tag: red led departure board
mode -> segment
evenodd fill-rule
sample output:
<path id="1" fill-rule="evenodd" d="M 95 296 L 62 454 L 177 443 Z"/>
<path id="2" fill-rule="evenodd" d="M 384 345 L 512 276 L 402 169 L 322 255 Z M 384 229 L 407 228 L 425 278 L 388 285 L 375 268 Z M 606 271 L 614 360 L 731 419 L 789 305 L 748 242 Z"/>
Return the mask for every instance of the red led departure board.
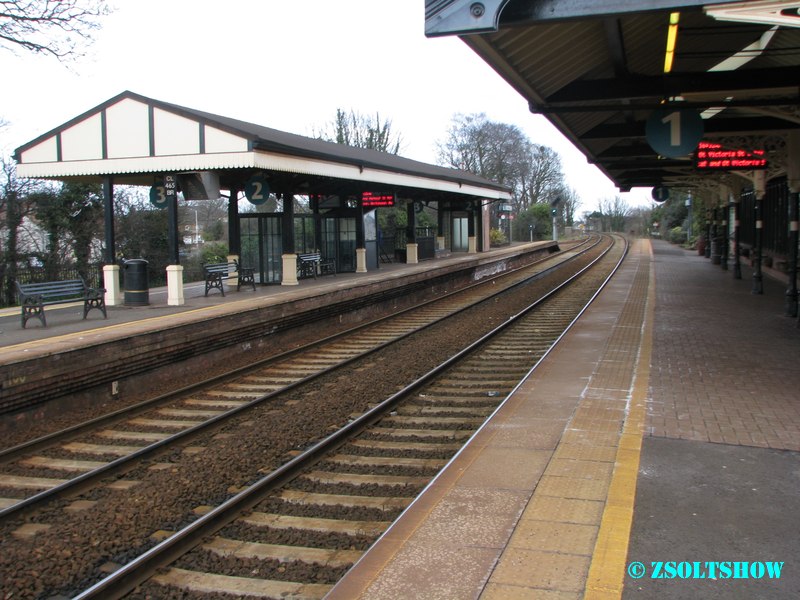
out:
<path id="1" fill-rule="evenodd" d="M 766 168 L 767 164 L 764 150 L 754 150 L 728 149 L 717 143 L 701 141 L 698 146 L 696 153 L 696 167 L 701 170 L 749 170 Z"/>
<path id="2" fill-rule="evenodd" d="M 395 204 L 395 194 L 385 194 L 370 192 L 362 192 L 362 206 L 366 208 L 389 207 L 393 207 Z"/>

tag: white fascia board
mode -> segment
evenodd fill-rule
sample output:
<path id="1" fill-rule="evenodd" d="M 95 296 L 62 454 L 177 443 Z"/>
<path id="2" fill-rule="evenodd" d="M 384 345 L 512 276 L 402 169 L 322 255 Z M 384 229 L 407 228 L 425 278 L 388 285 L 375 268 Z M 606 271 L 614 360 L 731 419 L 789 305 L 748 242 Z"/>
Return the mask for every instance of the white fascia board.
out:
<path id="1" fill-rule="evenodd" d="M 267 170 L 315 175 L 361 182 L 365 184 L 380 184 L 392 186 L 401 186 L 448 192 L 494 199 L 511 199 L 510 194 L 501 190 L 486 188 L 476 185 L 384 170 L 371 167 L 364 167 L 328 161 L 298 157 L 273 153 L 256 152 L 257 167 Z"/>
<path id="2" fill-rule="evenodd" d="M 53 178 L 83 176 L 98 176 L 148 173 L 157 174 L 195 170 L 208 170 L 253 167 L 252 152 L 241 152 L 240 153 L 202 154 L 125 158 L 63 162 L 35 163 L 18 163 L 17 168 L 18 177 Z"/>
<path id="3" fill-rule="evenodd" d="M 510 200 L 512 196 L 507 192 L 468 183 L 426 177 L 329 161 L 258 151 L 246 152 L 183 155 L 40 163 L 21 163 L 17 165 L 18 177 L 57 179 L 63 177 L 116 175 L 149 173 L 157 174 L 195 170 L 208 170 L 250 168 L 321 176 L 362 182 L 366 185 L 379 184 L 441 191 L 489 199 Z"/>

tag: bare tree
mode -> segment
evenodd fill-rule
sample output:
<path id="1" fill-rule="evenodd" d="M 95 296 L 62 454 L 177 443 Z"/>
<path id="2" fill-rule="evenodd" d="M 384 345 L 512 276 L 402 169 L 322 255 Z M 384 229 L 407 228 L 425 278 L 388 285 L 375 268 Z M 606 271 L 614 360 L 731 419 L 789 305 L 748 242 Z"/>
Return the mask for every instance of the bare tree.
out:
<path id="1" fill-rule="evenodd" d="M 547 201 L 554 195 L 566 195 L 563 190 L 564 182 L 560 156 L 552 149 L 546 146 L 534 144 L 530 144 L 529 152 L 520 183 L 520 209 L 524 209 L 533 204 Z"/>
<path id="2" fill-rule="evenodd" d="M 337 109 L 334 121 L 323 131 L 314 133 L 314 137 L 341 144 L 356 147 L 370 149 L 392 154 L 398 154 L 402 146 L 402 136 L 392 131 L 392 122 L 388 119 L 381 119 L 380 113 L 376 113 L 374 118 L 363 115 L 352 110 L 348 113 L 342 109 Z"/>
<path id="3" fill-rule="evenodd" d="M 524 166 L 530 148 L 530 141 L 517 126 L 489 121 L 484 113 L 467 115 L 459 114 L 454 116 L 446 139 L 437 143 L 439 164 L 470 172 L 510 187 L 522 177 L 520 171 Z"/>
<path id="4" fill-rule="evenodd" d="M 0 247 L 0 287 L 2 287 L 2 299 L 7 305 L 14 304 L 14 295 L 13 283 L 16 279 L 17 273 L 17 268 L 20 258 L 18 249 L 20 228 L 24 219 L 30 212 L 35 201 L 33 197 L 42 189 L 42 182 L 30 179 L 19 179 L 16 175 L 16 165 L 10 158 L 0 157 L 0 239 L 3 243 Z"/>
<path id="5" fill-rule="evenodd" d="M 202 239 L 208 241 L 222 240 L 225 236 L 225 230 L 223 223 L 227 216 L 228 199 L 221 197 L 214 200 L 206 200 L 187 202 L 185 206 L 179 206 L 179 219 L 184 228 L 196 234 L 196 227 L 202 234 Z"/>
<path id="6" fill-rule="evenodd" d="M 563 186 L 553 191 L 553 197 L 557 197 L 561 199 L 558 205 L 558 209 L 563 218 L 565 226 L 573 226 L 575 215 L 577 210 L 581 204 L 581 200 L 576 190 L 570 187 Z"/>
<path id="7" fill-rule="evenodd" d="M 519 215 L 537 203 L 549 201 L 563 186 L 563 177 L 559 155 L 549 147 L 532 143 L 519 127 L 512 125 L 490 121 L 484 113 L 468 115 L 458 114 L 453 117 L 446 139 L 437 143 L 439 163 L 451 167 L 466 170 L 511 188 L 513 212 Z M 498 217 L 497 208 L 492 209 L 493 217 Z"/>
<path id="8" fill-rule="evenodd" d="M 632 208 L 627 220 L 627 229 L 632 233 L 639 236 L 642 236 L 648 233 L 650 229 L 652 221 L 652 207 L 636 207 Z"/>
<path id="9" fill-rule="evenodd" d="M 617 196 L 612 199 L 607 198 L 599 200 L 597 212 L 602 224 L 603 231 L 622 232 L 625 228 L 625 222 L 631 211 L 629 206 L 621 197 Z"/>
<path id="10" fill-rule="evenodd" d="M 99 29 L 99 18 L 109 13 L 109 9 L 105 3 L 99 0 L 0 0 L 0 46 L 10 51 L 21 48 L 32 53 L 50 55 L 62 60 L 72 60 L 81 56 L 80 47 L 92 42 L 92 31 Z"/>

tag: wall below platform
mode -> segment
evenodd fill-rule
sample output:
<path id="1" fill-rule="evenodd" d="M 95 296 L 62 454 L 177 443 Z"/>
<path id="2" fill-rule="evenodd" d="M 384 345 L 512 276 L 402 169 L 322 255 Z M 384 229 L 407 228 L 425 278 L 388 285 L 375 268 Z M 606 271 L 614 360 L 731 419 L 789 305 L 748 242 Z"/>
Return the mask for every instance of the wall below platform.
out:
<path id="1" fill-rule="evenodd" d="M 444 265 L 406 275 L 358 284 L 345 288 L 323 288 L 317 293 L 287 302 L 242 308 L 239 304 L 214 306 L 214 314 L 200 314 L 188 323 L 185 319 L 161 320 L 159 328 L 127 335 L 122 331 L 117 339 L 63 349 L 11 362 L 0 367 L 0 431 L 23 426 L 26 422 L 46 419 L 67 409 L 101 407 L 108 411 L 155 395 L 182 388 L 237 366 L 245 366 L 265 357 L 276 355 L 318 338 L 403 309 L 535 261 L 559 249 L 555 244 L 524 248 L 495 256 L 475 255 L 473 259 Z"/>

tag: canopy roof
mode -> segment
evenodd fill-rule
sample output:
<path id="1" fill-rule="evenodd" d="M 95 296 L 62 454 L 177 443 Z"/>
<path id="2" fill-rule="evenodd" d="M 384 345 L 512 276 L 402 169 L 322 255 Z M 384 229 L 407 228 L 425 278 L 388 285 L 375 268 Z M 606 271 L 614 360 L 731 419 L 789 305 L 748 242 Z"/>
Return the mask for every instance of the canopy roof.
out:
<path id="1" fill-rule="evenodd" d="M 704 139 L 739 148 L 767 150 L 771 175 L 787 167 L 786 142 L 789 133 L 800 128 L 799 108 L 800 56 L 799 2 L 752 1 L 726 4 L 716 0 L 583 0 L 488 0 L 478 3 L 471 0 L 426 0 L 426 35 L 457 35 L 528 100 L 532 112 L 542 113 L 623 191 L 638 186 L 699 185 L 701 177 L 689 155 L 667 157 L 650 147 L 646 125 L 655 110 L 690 109 L 703 114 Z M 670 73 L 664 70 L 670 15 L 679 12 L 674 62 Z"/>
<path id="2" fill-rule="evenodd" d="M 112 175 L 116 184 L 151 185 L 166 172 L 217 171 L 222 189 L 241 188 L 256 171 L 264 173 L 272 190 L 285 193 L 355 194 L 368 189 L 404 190 L 418 199 L 473 198 L 510 199 L 510 191 L 505 187 L 467 172 L 432 165 L 377 151 L 351 147 L 293 134 L 156 100 L 126 91 L 18 148 L 15 152 L 18 175 L 24 177 L 89 180 L 94 181 Z"/>

